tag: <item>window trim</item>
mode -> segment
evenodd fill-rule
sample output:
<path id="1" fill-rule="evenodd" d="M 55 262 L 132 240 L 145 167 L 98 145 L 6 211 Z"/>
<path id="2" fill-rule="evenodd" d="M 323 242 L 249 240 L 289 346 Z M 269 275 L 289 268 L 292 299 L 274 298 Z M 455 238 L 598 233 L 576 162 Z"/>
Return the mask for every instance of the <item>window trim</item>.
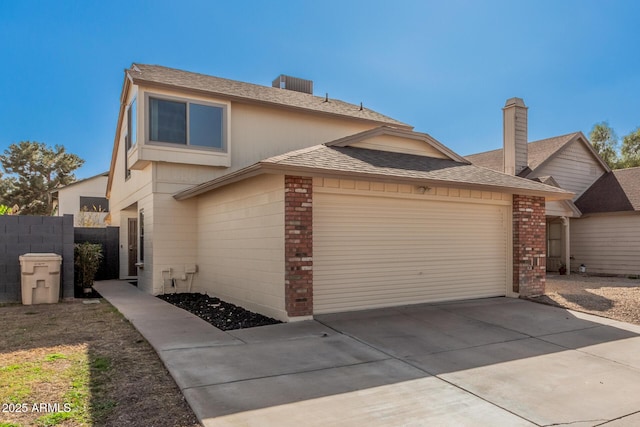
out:
<path id="1" fill-rule="evenodd" d="M 131 177 L 131 170 L 129 167 L 128 157 L 129 153 L 135 146 L 137 142 L 137 132 L 133 133 L 131 128 L 132 118 L 132 107 L 135 103 L 137 109 L 137 95 L 132 98 L 132 100 L 128 105 L 126 111 L 126 131 L 124 139 L 125 147 L 124 154 L 125 182 Z M 135 142 L 132 142 L 132 134 L 134 134 Z M 137 121 L 136 123 L 136 131 L 137 129 Z"/>
<path id="2" fill-rule="evenodd" d="M 127 119 L 128 121 L 127 126 L 129 138 L 127 152 L 136 146 L 137 142 L 137 130 L 138 126 L 137 119 L 137 107 L 138 109 L 137 100 L 137 95 L 132 98 L 132 99 L 128 106 L 127 113 Z M 136 132 L 132 132 L 131 125 L 134 120 L 136 125 L 135 127 Z M 132 109 L 135 104 L 135 116 L 132 112 Z"/>
<path id="3" fill-rule="evenodd" d="M 127 181 L 131 176 L 131 170 L 129 167 L 128 157 L 128 153 L 130 148 L 129 145 L 130 145 L 129 140 L 129 130 L 128 128 L 126 134 L 125 132 L 124 141 L 125 145 L 124 156 L 124 163 L 123 161 L 124 167 L 125 181 Z"/>
<path id="4" fill-rule="evenodd" d="M 144 209 L 140 209 L 138 216 L 138 254 L 139 262 L 142 263 L 144 262 L 144 218 L 145 218 Z"/>
<path id="5" fill-rule="evenodd" d="M 228 127 L 228 117 L 229 105 L 225 103 L 219 102 L 171 96 L 146 92 L 145 95 L 145 105 L 147 106 L 145 114 L 145 144 L 158 146 L 204 151 L 215 153 L 229 154 Z M 151 99 L 163 100 L 183 103 L 187 105 L 186 124 L 186 136 L 187 140 L 186 144 L 157 141 L 151 140 Z M 222 110 L 221 121 L 221 132 L 222 148 L 195 145 L 190 145 L 190 122 L 191 118 L 190 109 L 190 104 L 194 104 L 219 108 Z"/>
<path id="6" fill-rule="evenodd" d="M 79 196 L 79 202 L 81 212 L 82 208 L 86 206 L 89 213 L 90 212 L 95 212 L 106 213 L 110 212 L 109 209 L 109 201 L 106 197 L 98 196 Z M 98 203 L 90 203 L 91 207 L 95 206 L 104 209 L 102 210 L 89 210 L 88 202 L 93 201 L 97 201 L 101 201 Z M 101 205 L 104 203 L 104 206 Z"/>

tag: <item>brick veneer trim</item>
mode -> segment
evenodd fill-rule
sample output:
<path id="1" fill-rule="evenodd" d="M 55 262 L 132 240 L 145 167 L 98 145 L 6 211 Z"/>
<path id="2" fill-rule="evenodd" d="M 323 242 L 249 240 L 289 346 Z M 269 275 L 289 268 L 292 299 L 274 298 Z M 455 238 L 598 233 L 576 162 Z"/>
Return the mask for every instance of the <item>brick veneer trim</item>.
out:
<path id="1" fill-rule="evenodd" d="M 285 176 L 284 190 L 285 202 L 285 307 L 289 317 L 308 316 L 313 315 L 313 226 L 312 222 L 313 192 L 312 177 Z"/>
<path id="2" fill-rule="evenodd" d="M 546 273 L 546 224 L 545 199 L 542 197 L 514 195 L 512 212 L 513 216 L 513 291 L 519 293 L 520 296 L 542 295 L 545 291 Z"/>

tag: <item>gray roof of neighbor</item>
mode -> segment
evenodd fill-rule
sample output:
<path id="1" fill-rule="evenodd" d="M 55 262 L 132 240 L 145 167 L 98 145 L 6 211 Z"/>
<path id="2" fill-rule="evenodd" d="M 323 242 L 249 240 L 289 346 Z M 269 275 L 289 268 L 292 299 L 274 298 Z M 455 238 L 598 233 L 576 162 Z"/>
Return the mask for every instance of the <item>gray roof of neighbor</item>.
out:
<path id="1" fill-rule="evenodd" d="M 527 179 L 512 176 L 486 168 L 460 162 L 417 155 L 360 148 L 329 146 L 323 144 L 283 154 L 266 159 L 230 177 L 235 180 L 241 174 L 260 170 L 271 171 L 305 172 L 312 175 L 325 174 L 375 180 L 379 179 L 401 181 L 412 181 L 418 184 L 437 184 L 493 191 L 521 192 L 525 194 L 538 195 L 563 199 L 570 199 L 574 193 Z M 224 185 L 230 178 L 222 177 L 173 195 L 178 199 L 191 197 Z"/>
<path id="2" fill-rule="evenodd" d="M 530 142 L 527 144 L 528 154 L 528 165 L 530 170 L 534 170 L 555 153 L 582 133 L 575 132 L 569 134 L 541 140 Z M 499 171 L 503 171 L 503 148 L 490 151 L 465 156 L 466 159 L 479 166 L 486 167 L 493 170 Z"/>
<path id="3" fill-rule="evenodd" d="M 250 102 L 267 104 L 287 108 L 294 108 L 326 114 L 342 116 L 381 123 L 398 127 L 412 129 L 410 125 L 391 118 L 367 108 L 360 109 L 360 105 L 356 105 L 330 98 L 326 102 L 325 97 L 320 97 L 305 93 L 284 89 L 258 85 L 154 65 L 139 64 L 135 63 L 126 72 L 130 79 L 136 84 L 145 84 L 174 87 L 206 93 L 242 102 Z"/>
<path id="4" fill-rule="evenodd" d="M 575 203 L 577 207 L 584 213 L 582 214 L 608 212 L 640 211 L 640 167 L 626 169 L 614 170 L 603 175 L 587 190 L 583 194 Z"/>

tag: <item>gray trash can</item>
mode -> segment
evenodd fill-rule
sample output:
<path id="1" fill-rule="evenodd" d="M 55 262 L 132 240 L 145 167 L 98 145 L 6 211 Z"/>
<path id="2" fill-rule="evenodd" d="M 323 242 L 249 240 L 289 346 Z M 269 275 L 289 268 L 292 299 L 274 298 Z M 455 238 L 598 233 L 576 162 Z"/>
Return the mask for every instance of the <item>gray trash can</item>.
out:
<path id="1" fill-rule="evenodd" d="M 24 305 L 57 303 L 59 299 L 60 287 L 60 270 L 62 258 L 60 255 L 52 253 L 28 253 L 19 257 L 21 268 L 21 280 L 22 302 Z"/>

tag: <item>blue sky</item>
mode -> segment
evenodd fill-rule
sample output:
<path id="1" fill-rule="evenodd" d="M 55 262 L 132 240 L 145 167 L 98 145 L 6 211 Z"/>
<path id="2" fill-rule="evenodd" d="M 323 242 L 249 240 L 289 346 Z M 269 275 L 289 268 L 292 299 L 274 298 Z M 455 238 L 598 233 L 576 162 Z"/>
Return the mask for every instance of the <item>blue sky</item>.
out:
<path id="1" fill-rule="evenodd" d="M 502 140 L 502 107 L 507 97 L 522 97 L 529 108 L 529 140 L 535 140 L 582 130 L 587 135 L 594 123 L 607 120 L 621 137 L 640 125 L 640 2 L 631 0 L 441 1 L 324 0 L 320 1 L 164 1 L 54 1 L 0 0 L 0 152 L 12 143 L 27 140 L 63 145 L 87 161 L 77 174 L 80 179 L 108 170 L 115 129 L 124 69 L 134 62 L 156 64 L 265 85 L 282 73 L 314 80 L 314 93 L 357 103 L 412 125 L 463 155 L 500 147 Z"/>

